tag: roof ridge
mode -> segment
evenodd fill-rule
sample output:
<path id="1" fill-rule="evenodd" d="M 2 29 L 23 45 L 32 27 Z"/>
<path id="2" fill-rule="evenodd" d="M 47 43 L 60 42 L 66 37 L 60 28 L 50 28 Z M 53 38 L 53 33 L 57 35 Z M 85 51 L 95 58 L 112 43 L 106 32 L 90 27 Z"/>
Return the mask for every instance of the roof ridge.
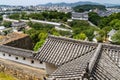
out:
<path id="1" fill-rule="evenodd" d="M 0 45 L 0 49 L 2 47 L 12 49 L 21 51 L 34 53 L 34 51 L 30 50 L 23 49 L 10 46 L 2 45 Z"/>
<path id="2" fill-rule="evenodd" d="M 101 71 L 103 76 L 104 75 L 105 77 L 101 77 L 101 80 L 103 80 L 103 79 L 108 79 L 109 78 L 111 80 L 111 79 L 115 79 L 117 80 L 120 79 L 120 76 L 119 75 L 120 74 L 120 68 L 110 58 L 107 53 L 103 49 L 102 52 L 101 52 L 102 54 L 101 54 L 101 58 L 99 58 L 100 59 L 96 66 L 95 66 L 95 69 L 94 69 L 95 71 L 94 70 L 91 77 L 93 77 L 95 73 L 99 77 L 100 74 L 99 74 L 99 71 Z M 101 67 L 102 71 L 97 68 Z M 117 71 L 118 72 L 117 74 L 115 72 L 113 73 L 113 71 Z M 112 77 L 109 77 L 109 75 L 106 74 L 110 74 Z M 106 71 L 103 71 L 103 69 Z M 110 69 L 112 69 L 111 71 Z M 111 73 L 113 73 L 112 75 Z M 113 74 L 115 74 L 114 76 Z M 106 72 L 108 72 L 106 73 Z M 113 77 L 115 77 L 113 78 Z M 108 67 L 109 66 L 109 67 Z M 119 74 L 118 74 L 119 73 Z M 118 77 L 119 77 L 119 78 Z M 100 79 L 100 78 L 99 79 Z"/>
<path id="3" fill-rule="evenodd" d="M 89 44 L 94 45 L 98 45 L 98 43 L 86 41 L 73 39 L 74 38 L 69 38 L 61 36 L 48 35 L 48 40 L 49 38 L 53 39 L 62 40 L 72 42 L 76 42 L 77 43 L 78 42 L 86 44 L 88 44 L 91 45 Z"/>
<path id="4" fill-rule="evenodd" d="M 120 45 L 107 44 L 103 43 L 102 42 L 103 48 L 111 48 L 120 50 Z"/>
<path id="5" fill-rule="evenodd" d="M 102 46 L 102 44 L 100 43 L 97 48 L 94 54 L 89 63 L 88 67 L 89 73 L 91 73 L 96 63 L 96 60 L 97 62 L 99 55 L 100 57 L 100 53 Z"/>

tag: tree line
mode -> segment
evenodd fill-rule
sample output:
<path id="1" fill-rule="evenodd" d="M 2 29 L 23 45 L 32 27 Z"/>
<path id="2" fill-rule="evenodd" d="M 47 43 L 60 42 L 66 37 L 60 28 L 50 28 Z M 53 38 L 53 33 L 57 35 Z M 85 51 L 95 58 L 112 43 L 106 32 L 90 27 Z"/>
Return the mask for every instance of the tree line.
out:
<path id="1" fill-rule="evenodd" d="M 102 10 L 106 10 L 106 7 L 103 5 L 91 5 L 87 4 L 85 5 L 81 5 L 74 7 L 73 8 L 74 11 L 77 12 L 83 12 L 96 9 Z"/>
<path id="2" fill-rule="evenodd" d="M 113 42 L 113 43 L 120 44 L 120 35 L 119 37 L 120 31 L 120 13 L 114 13 L 109 16 L 101 17 L 96 13 L 92 12 L 90 12 L 89 15 L 89 20 L 101 29 L 100 33 L 101 35 L 99 38 L 100 41 L 103 41 L 103 39 L 106 39 L 107 35 L 108 32 L 113 29 L 117 31 L 117 33 L 115 35 L 114 34 L 112 38 Z"/>
<path id="3" fill-rule="evenodd" d="M 67 21 L 67 19 L 71 18 L 71 13 L 67 13 L 54 11 L 43 11 L 45 12 L 35 13 L 31 13 L 29 14 L 25 12 L 18 13 L 12 14 L 9 16 L 9 18 L 18 20 L 22 19 L 29 20 L 30 18 L 38 20 L 44 20 L 56 22 L 62 22 L 60 21 L 65 22 Z"/>
<path id="4" fill-rule="evenodd" d="M 24 30 L 24 33 L 28 34 L 32 40 L 34 47 L 34 51 L 37 51 L 43 44 L 48 36 L 49 35 L 62 36 L 67 36 L 71 35 L 71 32 L 67 31 L 56 30 L 54 26 L 52 25 L 38 23 L 34 23 L 30 22 L 28 24 L 30 27 L 30 29 L 26 30 Z"/>

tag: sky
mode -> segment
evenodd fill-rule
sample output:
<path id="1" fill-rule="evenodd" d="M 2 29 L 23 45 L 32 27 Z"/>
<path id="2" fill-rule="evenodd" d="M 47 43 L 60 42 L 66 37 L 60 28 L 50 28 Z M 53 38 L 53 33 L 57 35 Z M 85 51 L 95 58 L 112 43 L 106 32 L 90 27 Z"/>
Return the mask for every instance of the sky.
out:
<path id="1" fill-rule="evenodd" d="M 30 5 L 34 5 L 43 4 L 51 2 L 53 3 L 64 2 L 71 3 L 81 1 L 88 1 L 102 3 L 107 3 L 116 4 L 120 4 L 120 0 L 0 0 L 0 5 L 24 5 L 25 6 Z"/>

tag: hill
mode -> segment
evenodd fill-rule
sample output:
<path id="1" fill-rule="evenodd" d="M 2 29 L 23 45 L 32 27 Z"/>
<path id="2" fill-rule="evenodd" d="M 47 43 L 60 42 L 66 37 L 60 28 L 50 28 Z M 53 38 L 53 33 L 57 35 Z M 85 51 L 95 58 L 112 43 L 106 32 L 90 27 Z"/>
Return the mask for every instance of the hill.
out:
<path id="1" fill-rule="evenodd" d="M 76 12 L 81 12 L 88 11 L 92 9 L 96 9 L 96 8 L 100 10 L 106 10 L 106 7 L 103 5 L 80 5 L 75 7 L 72 9 Z"/>
<path id="2" fill-rule="evenodd" d="M 118 5 L 114 6 L 110 6 L 107 8 L 116 8 L 120 9 L 120 5 L 116 6 Z"/>
<path id="3" fill-rule="evenodd" d="M 10 7 L 10 5 L 0 5 L 0 7 Z"/>
<path id="4" fill-rule="evenodd" d="M 75 6 L 88 4 L 95 5 L 101 5 L 99 3 L 86 1 L 85 2 L 81 1 L 73 3 L 67 3 L 63 2 L 59 3 L 53 3 L 41 4 L 37 5 L 40 6 L 57 6 L 55 5 L 60 6 L 66 6 L 75 7 Z"/>

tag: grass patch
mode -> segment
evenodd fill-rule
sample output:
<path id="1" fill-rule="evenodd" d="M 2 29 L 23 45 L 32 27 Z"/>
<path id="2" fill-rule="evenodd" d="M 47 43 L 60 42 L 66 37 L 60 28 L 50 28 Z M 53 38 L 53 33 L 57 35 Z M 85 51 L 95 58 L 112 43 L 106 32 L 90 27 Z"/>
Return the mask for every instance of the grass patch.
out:
<path id="1" fill-rule="evenodd" d="M 0 80 L 19 80 L 10 75 L 6 74 L 2 72 L 0 72 Z"/>

